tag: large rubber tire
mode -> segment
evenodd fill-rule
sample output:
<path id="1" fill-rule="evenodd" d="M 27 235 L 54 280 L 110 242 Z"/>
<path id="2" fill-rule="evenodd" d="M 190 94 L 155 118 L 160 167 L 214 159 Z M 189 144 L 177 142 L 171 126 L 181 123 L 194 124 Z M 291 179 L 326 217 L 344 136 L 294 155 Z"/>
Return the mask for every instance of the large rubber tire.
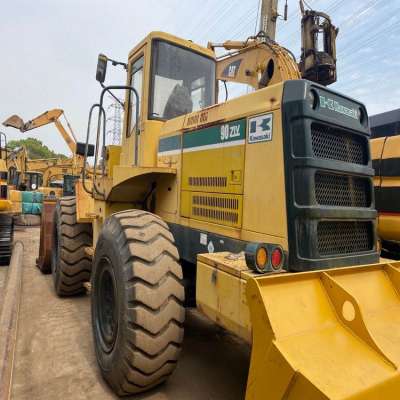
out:
<path id="1" fill-rule="evenodd" d="M 137 210 L 129 210 L 112 215 L 105 222 L 96 245 L 92 277 L 92 323 L 97 360 L 104 378 L 118 395 L 122 396 L 144 391 L 166 380 L 175 369 L 183 339 L 184 305 L 184 289 L 182 283 L 182 271 L 173 237 L 165 223 L 158 217 L 148 212 Z"/>
<path id="2" fill-rule="evenodd" d="M 55 290 L 58 296 L 67 296 L 76 295 L 85 292 L 84 282 L 90 281 L 91 269 L 92 261 L 85 251 L 85 247 L 92 247 L 92 225 L 85 223 L 77 223 L 76 218 L 76 201 L 75 197 L 64 197 L 59 200 L 56 207 L 54 221 L 53 251 L 52 254 L 51 266 Z"/>
<path id="3" fill-rule="evenodd" d="M 0 265 L 9 265 L 11 257 L 12 251 L 14 232 L 14 227 L 13 216 L 5 214 L 0 214 Z"/>

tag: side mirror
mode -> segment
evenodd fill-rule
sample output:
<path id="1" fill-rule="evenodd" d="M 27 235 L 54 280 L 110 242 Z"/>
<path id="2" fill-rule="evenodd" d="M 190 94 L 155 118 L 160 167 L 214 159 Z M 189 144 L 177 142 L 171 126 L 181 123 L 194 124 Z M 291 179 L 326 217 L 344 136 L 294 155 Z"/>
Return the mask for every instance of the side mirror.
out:
<path id="1" fill-rule="evenodd" d="M 77 142 L 76 145 L 76 149 L 75 153 L 78 155 L 84 156 L 85 155 L 85 151 L 86 143 L 81 142 Z M 91 144 L 88 144 L 87 157 L 91 157 L 94 156 L 95 150 L 95 146 Z"/>
<path id="2" fill-rule="evenodd" d="M 105 80 L 107 68 L 107 64 L 108 58 L 103 54 L 99 54 L 98 59 L 97 67 L 96 72 L 96 80 L 101 83 L 103 83 Z"/>

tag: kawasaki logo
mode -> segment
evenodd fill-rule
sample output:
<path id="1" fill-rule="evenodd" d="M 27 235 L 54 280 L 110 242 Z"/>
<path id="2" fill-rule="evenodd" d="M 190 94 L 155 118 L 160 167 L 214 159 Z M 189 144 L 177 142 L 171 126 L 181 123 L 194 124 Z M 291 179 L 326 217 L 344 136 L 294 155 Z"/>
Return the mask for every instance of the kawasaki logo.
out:
<path id="1" fill-rule="evenodd" d="M 329 98 L 327 98 L 324 96 L 320 96 L 320 107 L 323 108 L 327 108 L 338 113 L 345 115 L 358 120 L 358 110 L 353 108 L 348 108 L 340 104 L 339 102 Z"/>

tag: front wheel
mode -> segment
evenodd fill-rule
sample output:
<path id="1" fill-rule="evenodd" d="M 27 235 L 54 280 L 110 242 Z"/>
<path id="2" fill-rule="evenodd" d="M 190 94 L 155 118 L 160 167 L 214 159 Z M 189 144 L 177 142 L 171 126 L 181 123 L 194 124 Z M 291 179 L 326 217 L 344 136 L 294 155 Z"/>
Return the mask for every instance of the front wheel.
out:
<path id="1" fill-rule="evenodd" d="M 180 351 L 183 338 L 184 306 L 184 289 L 182 283 L 182 271 L 178 261 L 178 254 L 173 237 L 165 223 L 158 217 L 145 211 L 129 210 L 112 215 L 106 220 L 96 245 L 92 277 L 92 324 L 97 360 L 104 378 L 118 395 L 126 395 L 144 391 L 166 380 L 175 368 Z"/>
<path id="2" fill-rule="evenodd" d="M 86 247 L 92 247 L 92 225 L 87 223 L 78 223 L 76 215 L 76 199 L 73 197 L 64 197 L 59 200 L 56 206 L 54 220 L 53 240 L 51 262 L 51 269 L 56 293 L 60 296 L 69 296 L 84 293 L 85 291 L 84 283 L 90 280 L 91 268 L 91 259 L 86 253 Z"/>

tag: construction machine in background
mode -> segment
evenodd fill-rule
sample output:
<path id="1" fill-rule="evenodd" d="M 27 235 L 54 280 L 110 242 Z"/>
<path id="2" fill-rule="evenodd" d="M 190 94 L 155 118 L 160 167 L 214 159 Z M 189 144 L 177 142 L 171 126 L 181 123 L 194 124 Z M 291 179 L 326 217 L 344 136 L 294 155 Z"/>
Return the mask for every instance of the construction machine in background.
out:
<path id="1" fill-rule="evenodd" d="M 7 141 L 6 133 L 0 132 L 0 265 L 8 265 L 10 261 L 12 251 L 14 232 L 14 224 L 12 203 L 9 198 L 8 173 L 7 160 L 8 156 Z"/>
<path id="2" fill-rule="evenodd" d="M 10 188 L 15 190 L 32 191 L 38 190 L 38 188 L 43 184 L 43 174 L 39 171 L 33 170 L 29 164 L 28 154 L 26 148 L 23 146 L 12 150 L 9 150 L 7 155 L 8 175 L 8 181 Z"/>
<path id="3" fill-rule="evenodd" d="M 334 69 L 332 52 L 312 58 L 315 73 L 305 74 L 288 51 L 261 33 L 240 44 L 225 43 L 222 47 L 234 49 L 238 53 L 217 59 L 213 44 L 206 48 L 166 33 L 152 32 L 129 53 L 127 64 L 99 55 L 96 78 L 103 86 L 99 101 L 90 110 L 86 146 L 88 150 L 92 115 L 97 114 L 94 166 L 102 171 L 88 180 L 83 172 L 82 189 L 73 197 L 64 197 L 57 202 L 51 248 L 43 249 L 43 259 L 51 260 L 55 291 L 61 297 L 85 292 L 85 282 L 91 279 L 91 303 L 93 334 L 97 360 L 103 377 L 119 396 L 145 391 L 166 380 L 176 367 L 183 340 L 185 298 L 214 322 L 252 344 L 246 399 L 397 399 L 400 388 L 400 269 L 399 262 L 379 263 L 369 141 L 370 133 L 366 108 L 359 102 L 319 84 L 334 80 L 335 75 L 320 72 Z M 122 146 L 105 146 L 105 94 L 120 90 L 126 94 Z M 251 79 L 257 91 L 217 104 L 217 79 Z M 108 61 L 127 67 L 127 85 L 104 86 Z M 260 55 L 247 64 L 246 47 Z M 316 26 L 302 29 L 312 39 L 319 31 Z M 316 81 L 299 79 L 304 75 Z"/>
<path id="4" fill-rule="evenodd" d="M 25 122 L 17 114 L 10 117 L 3 122 L 3 125 L 7 127 L 12 127 L 17 129 L 24 133 L 31 130 L 50 124 L 54 124 L 63 139 L 67 145 L 72 154 L 71 160 L 74 171 L 79 174 L 81 167 L 83 156 L 76 154 L 77 146 L 77 141 L 74 133 L 67 119 L 66 119 L 64 111 L 60 109 L 54 109 L 47 111 L 27 122 Z M 68 131 L 64 126 L 60 119 L 63 115 L 68 127 Z"/>
<path id="5" fill-rule="evenodd" d="M 42 184 L 40 189 L 46 196 L 51 195 L 58 197 L 62 192 L 65 196 L 74 194 L 74 183 L 80 176 L 82 171 L 83 165 L 82 144 L 78 142 L 70 124 L 66 118 L 63 110 L 59 109 L 53 109 L 43 113 L 31 120 L 25 122 L 17 115 L 13 115 L 3 122 L 3 126 L 16 128 L 22 132 L 26 132 L 50 124 L 54 124 L 73 155 L 66 159 L 51 159 L 29 160 L 26 161 L 27 168 L 40 172 L 42 175 Z M 68 128 L 65 128 L 60 119 L 63 115 Z M 87 168 L 87 175 L 93 174 L 92 168 Z M 65 187 L 64 191 L 61 189 Z"/>
<path id="6" fill-rule="evenodd" d="M 376 208 L 378 212 L 378 233 L 380 240 L 383 256 L 399 260 L 400 258 L 400 148 L 400 109 L 399 109 L 375 115 L 370 118 L 371 130 L 372 137 L 371 142 L 371 151 L 373 167 L 375 171 L 374 181 Z"/>

